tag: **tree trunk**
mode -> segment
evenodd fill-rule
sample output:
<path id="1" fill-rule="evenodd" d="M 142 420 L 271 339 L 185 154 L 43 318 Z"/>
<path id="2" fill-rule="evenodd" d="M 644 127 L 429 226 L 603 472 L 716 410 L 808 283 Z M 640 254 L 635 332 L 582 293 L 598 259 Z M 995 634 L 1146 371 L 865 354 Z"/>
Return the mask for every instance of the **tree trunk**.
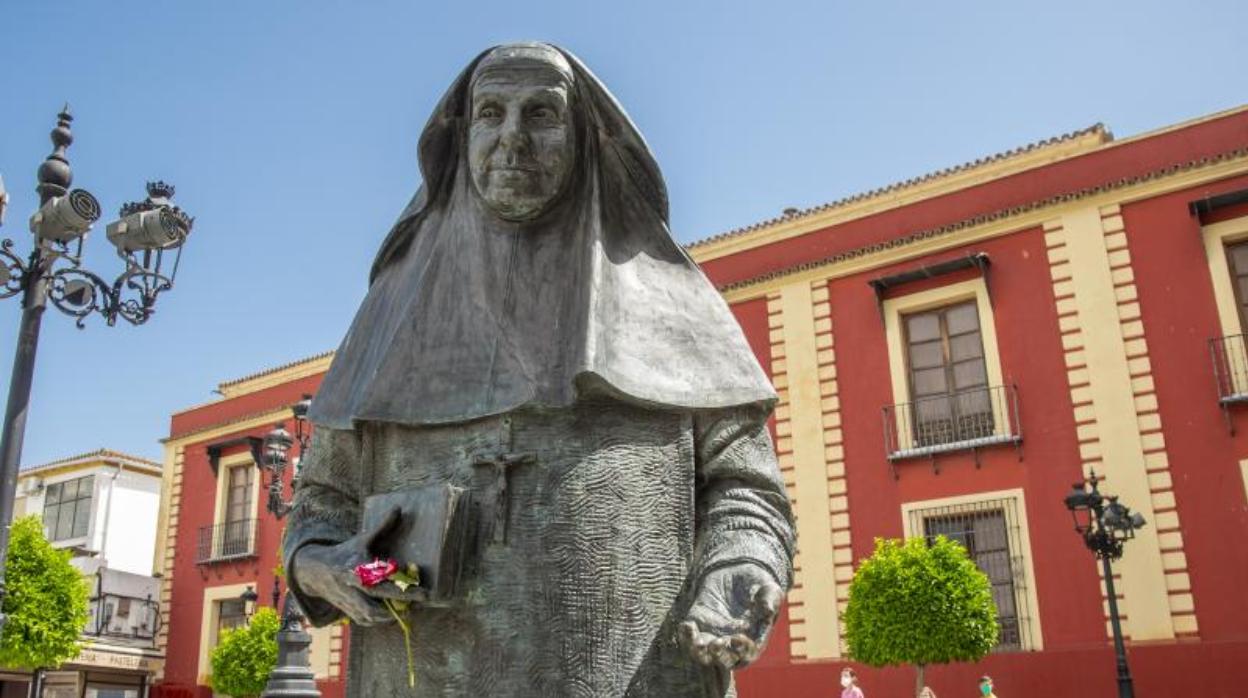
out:
<path id="1" fill-rule="evenodd" d="M 42 698 L 44 673 L 43 669 L 36 669 L 32 674 L 31 681 L 28 692 L 29 698 Z"/>
<path id="2" fill-rule="evenodd" d="M 925 665 L 919 663 L 916 667 L 916 676 L 915 697 L 919 698 L 925 685 Z"/>

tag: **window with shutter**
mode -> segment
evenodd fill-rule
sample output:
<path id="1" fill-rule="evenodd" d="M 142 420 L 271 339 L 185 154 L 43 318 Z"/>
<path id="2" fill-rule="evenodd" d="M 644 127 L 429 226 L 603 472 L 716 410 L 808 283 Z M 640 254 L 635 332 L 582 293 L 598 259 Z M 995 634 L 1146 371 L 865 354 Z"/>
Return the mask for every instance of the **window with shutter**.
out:
<path id="1" fill-rule="evenodd" d="M 225 507 L 219 554 L 223 556 L 237 555 L 250 550 L 250 542 L 253 506 L 253 487 L 256 468 L 249 462 L 227 468 L 227 475 Z"/>
<path id="2" fill-rule="evenodd" d="M 1021 649 L 1018 612 L 1016 605 L 1015 578 L 1008 538 L 1004 512 L 1000 510 L 927 518 L 924 523 L 928 539 L 942 535 L 963 545 L 979 569 L 988 577 L 997 611 L 1000 631 L 998 649 Z"/>
<path id="3" fill-rule="evenodd" d="M 994 429 L 993 412 L 976 301 L 972 300 L 903 316 L 912 407 L 913 438 L 916 446 L 930 446 L 991 436 Z"/>
<path id="4" fill-rule="evenodd" d="M 1226 250 L 1228 265 L 1231 276 L 1232 285 L 1236 301 L 1236 308 L 1240 319 L 1241 327 L 1244 331 L 1248 331 L 1248 240 L 1227 245 Z"/>
<path id="5" fill-rule="evenodd" d="M 246 603 L 239 599 L 226 599 L 218 602 L 218 620 L 216 637 L 219 642 L 224 630 L 240 627 L 247 624 Z"/>

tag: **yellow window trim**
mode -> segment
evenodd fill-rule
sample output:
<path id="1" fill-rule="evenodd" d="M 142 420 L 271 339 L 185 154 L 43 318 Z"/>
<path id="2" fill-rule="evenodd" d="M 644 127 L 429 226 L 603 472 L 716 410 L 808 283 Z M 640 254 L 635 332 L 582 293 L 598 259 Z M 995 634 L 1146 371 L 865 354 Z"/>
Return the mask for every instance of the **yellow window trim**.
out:
<path id="1" fill-rule="evenodd" d="M 1029 616 L 1027 626 L 1025 630 L 1028 642 L 1026 651 L 1040 651 L 1044 649 L 1037 590 L 1024 491 L 1020 488 L 989 491 L 943 498 L 906 502 L 901 505 L 901 513 L 904 536 L 908 538 L 920 536 L 921 532 L 911 530 L 911 513 L 917 510 L 963 505 L 1006 499 L 1014 500 L 1013 512 L 1008 507 L 1003 510 L 1007 527 L 1018 526 L 1020 550 L 1011 551 L 1012 556 L 1021 558 L 1025 587 L 1022 593 L 1015 584 L 1015 595 L 1025 594 L 1025 599 L 1021 598 L 1016 601 L 1016 605 L 1022 606 L 1021 601 L 1025 601 Z"/>
<path id="2" fill-rule="evenodd" d="M 928 310 L 972 299 L 976 300 L 988 385 L 992 388 L 1005 385 L 1000 360 L 994 317 L 986 283 L 982 277 L 884 300 L 883 307 L 891 384 L 894 404 L 910 403 L 911 399 L 902 317 L 907 314 Z M 998 415 L 994 406 L 994 436 L 1010 436 L 1010 420 Z M 906 426 L 899 412 L 896 416 L 898 433 L 902 434 Z"/>
<path id="3" fill-rule="evenodd" d="M 1242 328 L 1231 278 L 1231 272 L 1225 249 L 1227 245 L 1248 239 L 1248 216 L 1202 226 L 1202 236 L 1204 243 L 1221 327 L 1224 335 L 1236 335 L 1245 332 Z"/>
<path id="4" fill-rule="evenodd" d="M 1248 459 L 1244 459 L 1239 461 L 1240 470 L 1244 488 L 1245 496 L 1245 500 L 1248 501 Z"/>
<path id="5" fill-rule="evenodd" d="M 218 461 L 217 484 L 213 524 L 219 526 L 225 523 L 225 511 L 230 471 L 235 468 L 257 468 L 251 454 L 246 452 L 223 457 Z M 248 532 L 248 544 L 255 551 L 257 527 L 259 516 L 259 502 L 261 498 L 261 473 L 257 472 L 254 477 L 250 494 L 252 501 L 251 522 Z M 223 535 L 223 530 L 214 528 L 214 548 L 217 537 Z"/>
<path id="6" fill-rule="evenodd" d="M 1244 334 L 1232 280 L 1232 275 L 1225 246 L 1248 239 L 1248 216 L 1202 226 L 1202 239 L 1204 244 L 1222 336 L 1232 336 Z M 1244 365 L 1246 358 L 1243 353 L 1236 352 L 1226 355 L 1233 391 L 1238 394 L 1248 393 L 1248 365 Z"/>
<path id="7" fill-rule="evenodd" d="M 217 626 L 219 619 L 219 602 L 223 600 L 236 599 L 249 587 L 254 589 L 255 583 L 248 583 L 225 585 L 205 588 L 203 600 L 197 679 L 199 685 L 208 685 L 211 672 L 211 650 L 217 645 Z"/>

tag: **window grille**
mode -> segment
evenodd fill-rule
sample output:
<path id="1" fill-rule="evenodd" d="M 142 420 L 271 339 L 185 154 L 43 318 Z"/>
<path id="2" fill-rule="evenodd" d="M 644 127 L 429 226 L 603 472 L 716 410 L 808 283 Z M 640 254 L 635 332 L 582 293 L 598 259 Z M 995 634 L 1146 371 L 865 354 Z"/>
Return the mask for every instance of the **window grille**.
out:
<path id="1" fill-rule="evenodd" d="M 961 504 L 914 509 L 908 513 L 911 535 L 922 535 L 930 541 L 940 534 L 966 547 L 970 557 L 989 579 L 998 612 L 999 640 L 995 652 L 1030 650 L 1031 624 L 1018 506 L 1015 498 L 1001 498 Z"/>
<path id="2" fill-rule="evenodd" d="M 218 602 L 218 613 L 217 636 L 219 642 L 223 630 L 237 628 L 247 624 L 246 603 L 240 599 L 225 599 Z"/>

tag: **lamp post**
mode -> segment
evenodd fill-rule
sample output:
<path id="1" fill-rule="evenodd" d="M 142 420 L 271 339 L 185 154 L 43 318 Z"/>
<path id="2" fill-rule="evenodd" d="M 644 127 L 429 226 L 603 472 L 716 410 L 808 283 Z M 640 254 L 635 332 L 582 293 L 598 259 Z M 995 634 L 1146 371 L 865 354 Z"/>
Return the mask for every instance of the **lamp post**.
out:
<path id="1" fill-rule="evenodd" d="M 1098 487 L 1099 479 L 1093 470 L 1088 480 L 1075 483 L 1064 501 L 1074 519 L 1076 532 L 1082 537 L 1086 545 L 1101 562 L 1106 586 L 1115 651 L 1118 691 L 1119 698 L 1133 698 L 1134 692 L 1122 634 L 1111 562 L 1122 557 L 1125 542 L 1133 538 L 1136 530 L 1147 525 L 1144 517 L 1119 502 L 1117 496 L 1100 494 Z"/>
<path id="2" fill-rule="evenodd" d="M 99 313 L 111 327 L 120 318 L 136 326 L 151 318 L 158 295 L 172 288 L 182 250 L 194 220 L 171 202 L 175 187 L 159 181 L 147 184 L 148 199 L 122 206 L 120 220 L 107 225 L 106 236 L 124 263 L 124 271 L 111 282 L 81 267 L 83 241 L 101 213 L 100 203 L 84 189 L 70 189 L 73 174 L 65 152 L 72 143 L 71 116 L 67 104 L 50 135 L 54 150 L 39 167 L 37 175 L 40 209 L 29 219 L 34 241 L 31 252 L 24 258 L 15 253 L 12 239 L 0 240 L 0 298 L 20 296 L 23 308 L 0 442 L 0 604 L 5 594 L 4 575 L 18 474 L 42 316 L 48 303 L 74 318 L 81 329 L 90 313 Z M 0 612 L 0 629 L 6 619 Z"/>
<path id="3" fill-rule="evenodd" d="M 296 599 L 290 595 L 288 584 L 281 627 L 278 633 L 278 658 L 261 698 L 321 698 L 310 664 L 309 648 L 312 638 L 304 627 L 306 621 Z M 290 463 L 290 450 L 295 443 L 299 443 L 299 459 L 305 454 L 311 432 L 307 416 L 313 396 L 305 394 L 291 409 L 296 423 L 294 436 L 279 422 L 264 438 L 253 454 L 261 469 L 269 473 L 268 498 L 266 508 L 280 521 L 291 511 L 293 501 L 285 499 L 284 486 L 284 475 Z M 292 496 L 298 480 L 298 461 L 296 461 L 296 471 L 292 480 Z M 274 600 L 275 606 L 280 592 L 275 579 Z"/>

